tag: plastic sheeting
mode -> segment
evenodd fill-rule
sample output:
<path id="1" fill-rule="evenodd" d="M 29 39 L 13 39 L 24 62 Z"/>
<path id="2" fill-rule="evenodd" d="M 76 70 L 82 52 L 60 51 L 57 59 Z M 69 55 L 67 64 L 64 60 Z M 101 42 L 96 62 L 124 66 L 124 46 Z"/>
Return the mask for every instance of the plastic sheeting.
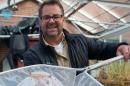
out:
<path id="1" fill-rule="evenodd" d="M 0 86 L 104 86 L 100 84 L 97 80 L 92 77 L 85 71 L 77 75 L 76 74 L 77 69 L 61 67 L 57 66 L 43 65 L 44 64 L 40 65 L 36 65 L 20 68 L 7 71 L 0 73 Z"/>

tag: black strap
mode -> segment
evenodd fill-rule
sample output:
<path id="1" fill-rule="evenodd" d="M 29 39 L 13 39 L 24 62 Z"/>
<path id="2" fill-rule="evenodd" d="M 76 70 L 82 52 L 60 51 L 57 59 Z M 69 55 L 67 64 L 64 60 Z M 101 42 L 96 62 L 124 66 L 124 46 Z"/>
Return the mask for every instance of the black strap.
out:
<path id="1" fill-rule="evenodd" d="M 9 62 L 11 68 L 17 68 L 17 60 L 19 59 L 23 59 L 22 56 L 22 55 L 28 48 L 28 36 L 26 35 L 21 34 L 23 33 L 13 33 L 10 37 L 10 48 L 9 46 L 10 50 L 7 58 Z"/>

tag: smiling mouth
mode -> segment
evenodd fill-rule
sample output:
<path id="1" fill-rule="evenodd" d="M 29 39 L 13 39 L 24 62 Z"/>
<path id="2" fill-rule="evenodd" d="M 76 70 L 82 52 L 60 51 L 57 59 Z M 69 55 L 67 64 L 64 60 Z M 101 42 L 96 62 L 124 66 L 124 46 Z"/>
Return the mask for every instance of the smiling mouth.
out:
<path id="1" fill-rule="evenodd" d="M 49 31 L 57 31 L 58 27 L 56 26 L 48 26 L 47 29 Z"/>
<path id="2" fill-rule="evenodd" d="M 58 29 L 56 28 L 50 28 L 46 30 L 50 31 L 54 31 Z"/>
<path id="3" fill-rule="evenodd" d="M 58 27 L 48 27 L 48 29 L 56 29 Z"/>
<path id="4" fill-rule="evenodd" d="M 54 34 L 55 33 L 56 35 L 57 31 L 57 28 L 50 28 L 46 30 L 48 31 L 47 32 L 50 34 Z"/>
<path id="5" fill-rule="evenodd" d="M 58 34 L 58 28 L 57 24 L 48 24 L 47 27 L 47 33 L 51 35 L 55 35 Z"/>

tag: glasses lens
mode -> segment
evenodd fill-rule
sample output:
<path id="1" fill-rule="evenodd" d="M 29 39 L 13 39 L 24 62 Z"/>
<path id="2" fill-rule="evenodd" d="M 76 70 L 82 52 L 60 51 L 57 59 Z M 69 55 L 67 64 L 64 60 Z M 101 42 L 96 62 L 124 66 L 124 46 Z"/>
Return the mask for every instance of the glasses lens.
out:
<path id="1" fill-rule="evenodd" d="M 48 15 L 42 16 L 42 20 L 44 20 L 49 21 L 51 18 L 56 21 L 60 19 L 61 17 L 62 19 L 62 15 L 57 14 L 57 15 L 50 16 Z"/>

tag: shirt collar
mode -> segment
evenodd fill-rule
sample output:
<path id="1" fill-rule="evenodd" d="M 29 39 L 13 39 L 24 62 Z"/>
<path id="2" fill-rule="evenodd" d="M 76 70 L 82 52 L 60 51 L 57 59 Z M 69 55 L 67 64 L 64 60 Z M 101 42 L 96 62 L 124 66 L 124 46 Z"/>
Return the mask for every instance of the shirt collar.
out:
<path id="1" fill-rule="evenodd" d="M 45 44 L 45 45 L 53 47 L 55 47 L 55 46 L 50 44 L 45 40 L 43 36 L 42 37 L 43 41 Z M 60 44 L 65 41 L 65 36 L 63 32 L 63 36 L 61 42 L 58 44 L 56 46 Z"/>

